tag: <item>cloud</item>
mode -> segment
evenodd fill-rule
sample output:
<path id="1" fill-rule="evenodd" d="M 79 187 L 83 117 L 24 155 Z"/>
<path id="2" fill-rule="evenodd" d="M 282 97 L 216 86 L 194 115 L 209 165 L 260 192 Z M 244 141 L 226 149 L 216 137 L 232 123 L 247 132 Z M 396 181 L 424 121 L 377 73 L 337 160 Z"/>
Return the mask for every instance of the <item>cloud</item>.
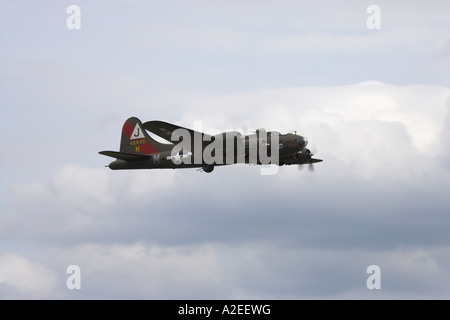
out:
<path id="1" fill-rule="evenodd" d="M 400 242 L 400 235 L 409 235 L 412 230 L 420 230 L 421 224 L 413 220 L 409 226 L 402 226 L 397 219 L 409 215 L 418 219 L 437 202 L 446 201 L 442 189 L 432 186 L 448 184 L 448 176 L 440 161 L 446 146 L 442 138 L 443 122 L 449 89 L 436 86 L 396 86 L 373 82 L 345 86 L 296 88 L 232 95 L 214 95 L 194 99 L 187 103 L 191 106 L 180 121 L 183 126 L 192 127 L 194 120 L 205 120 L 202 127 L 222 130 L 236 128 L 246 119 L 248 128 L 276 128 L 284 132 L 295 130 L 309 138 L 311 145 L 316 145 L 324 162 L 317 164 L 315 173 L 300 172 L 294 167 L 281 167 L 277 175 L 270 177 L 260 176 L 258 167 L 244 166 L 218 167 L 211 175 L 201 175 L 194 170 L 167 170 L 111 171 L 102 167 L 94 168 L 78 165 L 63 165 L 46 181 L 12 184 L 12 203 L 3 210 L 1 228 L 4 239 L 28 239 L 65 244 L 122 242 L 131 243 L 144 240 L 160 244 L 203 243 L 211 241 L 258 241 L 268 234 L 282 241 L 299 241 L 317 245 L 353 245 L 349 236 L 339 238 L 342 233 L 364 238 L 363 245 L 382 246 L 389 245 L 387 241 L 376 242 L 377 232 L 370 227 L 380 228 Z M 341 227 L 335 231 L 320 228 L 321 222 L 316 219 L 317 212 Z M 439 235 L 444 224 L 432 224 L 435 235 L 422 241 L 443 244 Z M 351 229 L 352 222 L 362 224 L 359 231 Z M 441 217 L 444 213 L 439 207 L 434 214 Z M 316 234 L 310 233 L 311 228 L 321 230 Z M 273 221 L 279 222 L 279 228 L 273 228 Z M 222 116 L 226 107 L 228 116 Z"/>
<path id="2" fill-rule="evenodd" d="M 56 284 L 57 277 L 46 267 L 36 263 L 29 261 L 29 259 L 21 255 L 8 252 L 0 255 L 0 298 L 5 299 L 32 299 L 36 298 L 39 299 L 51 297 Z"/>
<path id="3" fill-rule="evenodd" d="M 86 244 L 63 248 L 54 248 L 51 252 L 52 258 L 44 263 L 31 262 L 17 254 L 5 254 L 0 257 L 1 275 L 0 284 L 7 288 L 12 287 L 20 291 L 2 290 L 1 297 L 72 299 L 182 299 L 307 299 L 311 298 L 328 299 L 441 299 L 448 291 L 449 247 L 422 248 L 410 247 L 401 247 L 391 250 L 338 249 L 332 250 L 317 248 L 298 248 L 291 246 L 281 246 L 269 240 L 231 245 L 215 243 L 195 245 L 162 246 L 139 242 L 127 245 L 121 244 Z M 68 290 L 65 284 L 70 275 L 65 272 L 68 264 L 75 264 L 80 267 L 81 290 Z M 370 290 L 365 286 L 369 275 L 366 271 L 367 267 L 374 264 L 380 267 L 381 290 Z"/>
<path id="4" fill-rule="evenodd" d="M 285 1 L 275 5 L 269 1 L 258 1 L 257 6 L 252 0 L 234 4 L 219 1 L 213 4 L 202 1 L 197 6 L 200 10 L 191 10 L 192 4 L 179 3 L 176 9 L 169 10 L 165 5 L 157 5 L 123 8 L 120 4 L 109 9 L 120 12 L 121 19 L 125 21 L 132 20 L 134 24 L 121 24 L 106 38 L 107 44 L 116 43 L 118 39 L 129 48 L 139 48 L 149 53 L 163 49 L 209 52 L 231 53 L 244 52 L 248 53 L 287 52 L 302 54 L 309 53 L 375 53 L 412 49 L 422 52 L 446 37 L 446 30 L 438 23 L 445 23 L 449 16 L 445 11 L 446 3 L 431 5 L 425 9 L 420 5 L 408 2 L 391 3 L 382 1 L 377 4 L 381 9 L 381 30 L 373 31 L 367 29 L 366 25 L 368 4 L 358 4 L 353 2 L 335 3 L 328 1 L 313 4 Z M 104 32 L 100 26 L 103 20 L 94 23 L 96 33 Z M 154 17 L 158 13 L 162 14 L 165 19 Z M 188 10 L 191 14 L 185 15 L 184 10 Z M 147 41 L 143 43 L 142 38 L 143 34 Z M 135 29 L 142 31 L 136 35 Z"/>
<path id="5" fill-rule="evenodd" d="M 440 140 L 442 145 L 445 146 L 450 140 L 450 97 L 447 101 L 446 106 L 446 111 L 443 123 L 443 129 L 440 135 Z M 441 162 L 444 166 L 445 168 L 450 169 L 450 153 L 448 149 L 449 148 L 444 148 L 444 152 L 441 155 Z"/>
<path id="6" fill-rule="evenodd" d="M 384 130 L 380 127 L 378 136 L 373 132 L 367 132 L 371 138 L 386 146 L 395 145 L 399 147 L 403 144 L 410 144 L 417 152 L 424 152 L 431 148 L 444 148 L 437 145 L 439 136 L 442 130 L 445 104 L 450 94 L 449 88 L 434 86 L 397 86 L 375 82 L 366 82 L 351 85 L 331 87 L 305 87 L 277 90 L 270 90 L 253 93 L 243 94 L 219 95 L 195 100 L 189 104 L 189 111 L 184 115 L 185 123 L 190 119 L 204 119 L 203 114 L 208 114 L 209 125 L 231 128 L 244 124 L 241 119 L 252 119 L 246 126 L 297 130 L 301 133 L 311 129 L 321 136 L 320 130 L 314 128 L 326 129 L 328 138 L 320 142 L 327 149 L 332 148 L 334 155 L 348 154 L 351 150 L 346 149 L 339 153 L 339 149 L 353 146 L 349 137 L 354 139 L 365 134 L 364 122 L 376 125 L 398 127 L 399 132 L 403 130 L 404 134 L 394 134 L 389 137 L 382 137 Z M 351 126 L 363 125 L 358 129 L 360 134 L 355 130 L 351 131 Z M 353 148 L 352 157 L 358 157 L 358 150 Z M 390 141 L 403 135 L 404 141 Z M 233 114 L 239 114 L 239 119 L 234 119 Z M 216 115 L 221 114 L 220 118 L 211 119 Z M 222 110 L 229 110 L 226 116 Z M 362 142 L 355 145 L 363 146 Z"/>
<path id="7" fill-rule="evenodd" d="M 127 210 L 122 201 L 130 201 L 136 205 L 156 201 L 160 192 L 156 191 L 170 184 L 172 172 L 161 174 L 158 180 L 154 174 L 151 180 L 142 179 L 142 173 L 135 172 L 125 177 L 119 173 L 113 177 L 106 168 L 91 168 L 74 165 L 66 165 L 56 172 L 50 181 L 30 184 L 16 183 L 10 188 L 15 197 L 10 207 L 3 211 L 1 217 L 3 238 L 16 239 L 38 239 L 46 241 L 58 239 L 63 243 L 83 235 L 89 239 L 100 237 L 106 233 L 113 237 L 119 225 L 115 224 L 121 219 L 126 225 L 133 222 L 127 219 L 133 216 L 134 205 Z"/>

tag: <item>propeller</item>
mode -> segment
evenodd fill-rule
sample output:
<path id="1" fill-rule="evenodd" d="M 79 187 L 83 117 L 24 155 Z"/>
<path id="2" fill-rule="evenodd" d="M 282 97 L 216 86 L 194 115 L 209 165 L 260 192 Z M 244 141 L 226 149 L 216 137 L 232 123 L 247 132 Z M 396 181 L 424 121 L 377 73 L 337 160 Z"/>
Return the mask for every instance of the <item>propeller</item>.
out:
<path id="1" fill-rule="evenodd" d="M 309 160 L 315 155 L 316 155 L 318 151 L 317 147 L 315 143 L 310 143 L 306 138 L 305 140 L 306 144 L 304 145 L 302 151 L 301 149 L 301 153 L 305 155 L 306 159 Z M 314 172 L 315 168 L 314 169 L 314 165 L 311 161 L 310 163 L 309 161 L 308 168 L 310 172 Z M 301 170 L 303 169 L 303 165 L 299 165 L 299 170 Z M 308 149 L 307 147 L 308 145 Z"/>
<path id="2" fill-rule="evenodd" d="M 314 172 L 315 169 L 313 164 L 311 163 L 309 164 L 308 165 L 308 169 L 310 172 Z M 305 167 L 305 165 L 303 164 L 302 164 L 298 165 L 298 167 L 299 171 L 303 171 L 303 170 Z"/>
<path id="3" fill-rule="evenodd" d="M 312 157 L 318 153 L 318 149 L 317 146 L 314 141 L 313 142 L 309 142 L 308 145 L 311 155 L 311 157 Z"/>

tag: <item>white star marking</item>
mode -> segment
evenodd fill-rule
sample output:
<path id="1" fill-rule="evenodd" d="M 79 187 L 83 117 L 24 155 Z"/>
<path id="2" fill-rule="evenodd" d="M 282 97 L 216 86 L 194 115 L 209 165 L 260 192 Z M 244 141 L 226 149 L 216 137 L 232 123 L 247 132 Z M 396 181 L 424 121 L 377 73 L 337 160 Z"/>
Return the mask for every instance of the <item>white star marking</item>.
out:
<path id="1" fill-rule="evenodd" d="M 182 162 L 180 153 L 176 153 L 178 154 L 172 155 L 172 159 L 173 163 L 178 165 L 179 164 Z"/>
<path id="2" fill-rule="evenodd" d="M 187 158 L 193 154 L 190 152 L 189 152 L 186 154 L 185 154 L 180 151 L 180 152 L 172 154 L 171 156 L 167 156 L 166 160 L 172 160 L 173 163 L 179 165 L 177 164 L 181 164 L 183 162 L 182 160 L 183 158 Z"/>

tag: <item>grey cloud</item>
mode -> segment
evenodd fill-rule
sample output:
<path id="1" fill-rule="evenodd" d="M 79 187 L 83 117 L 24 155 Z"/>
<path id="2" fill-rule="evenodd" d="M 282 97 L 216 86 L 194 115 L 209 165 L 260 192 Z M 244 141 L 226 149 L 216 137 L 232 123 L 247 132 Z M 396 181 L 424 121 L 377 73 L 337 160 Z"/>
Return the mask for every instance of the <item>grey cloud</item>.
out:
<path id="1" fill-rule="evenodd" d="M 440 142 L 442 146 L 443 153 L 441 156 L 441 163 L 446 169 L 450 170 L 450 153 L 448 147 L 448 143 L 450 140 L 450 128 L 449 130 L 450 124 L 450 97 L 449 97 L 446 104 L 446 109 L 445 116 L 443 120 L 443 124 L 442 129 L 440 136 Z"/>
<path id="2" fill-rule="evenodd" d="M 51 278 L 59 280 L 53 285 L 50 297 L 75 299 L 79 298 L 96 299 L 110 298 L 181 299 L 188 297 L 196 299 L 291 299 L 318 298 L 332 299 L 377 298 L 384 299 L 409 298 L 416 299 L 442 297 L 448 290 L 448 246 L 423 249 L 413 247 L 400 247 L 386 251 L 382 250 L 338 249 L 302 249 L 277 245 L 270 241 L 258 241 L 235 246 L 216 244 L 162 247 L 155 245 L 138 243 L 129 245 L 82 245 L 63 249 L 54 249 L 45 269 L 51 271 Z M 79 264 L 82 274 L 82 290 L 69 291 L 65 286 L 67 264 Z M 366 284 L 369 275 L 366 271 L 367 267 L 375 264 L 381 268 L 381 289 L 376 292 L 367 289 Z M 33 262 L 36 271 L 43 268 Z"/>

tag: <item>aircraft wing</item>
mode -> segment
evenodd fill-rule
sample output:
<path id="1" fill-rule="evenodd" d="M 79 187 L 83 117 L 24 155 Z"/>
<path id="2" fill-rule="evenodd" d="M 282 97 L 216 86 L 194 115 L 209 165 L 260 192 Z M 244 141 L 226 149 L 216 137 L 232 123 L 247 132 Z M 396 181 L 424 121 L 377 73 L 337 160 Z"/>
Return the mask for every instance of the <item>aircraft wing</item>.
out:
<path id="1" fill-rule="evenodd" d="M 176 125 L 161 121 L 148 121 L 143 124 L 143 128 L 153 133 L 166 140 L 176 144 L 180 141 L 182 141 L 181 137 L 188 132 L 190 135 L 191 142 L 191 146 L 189 151 L 194 152 L 194 141 L 202 141 L 202 151 L 210 143 L 213 136 L 200 132 L 190 129 Z M 178 129 L 183 129 L 177 132 Z M 174 141 L 171 140 L 174 139 Z"/>
<path id="2" fill-rule="evenodd" d="M 128 161 L 138 161 L 147 160 L 152 157 L 148 155 L 134 154 L 121 152 L 111 151 L 102 151 L 98 153 L 100 154 L 118 159 Z"/>

